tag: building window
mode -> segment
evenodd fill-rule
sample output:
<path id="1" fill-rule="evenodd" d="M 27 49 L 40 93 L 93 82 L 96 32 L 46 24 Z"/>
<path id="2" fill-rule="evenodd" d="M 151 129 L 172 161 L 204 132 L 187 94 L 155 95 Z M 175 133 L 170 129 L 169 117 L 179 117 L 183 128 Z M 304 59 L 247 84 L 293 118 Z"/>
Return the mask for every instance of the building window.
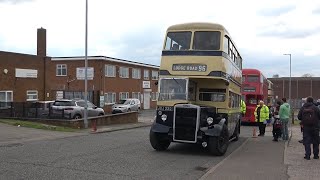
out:
<path id="1" fill-rule="evenodd" d="M 116 67 L 112 65 L 105 65 L 105 76 L 108 77 L 116 77 Z"/>
<path id="2" fill-rule="evenodd" d="M 140 101 L 140 92 L 132 92 L 132 98 L 139 99 Z"/>
<path id="3" fill-rule="evenodd" d="M 132 78 L 135 79 L 140 79 L 141 77 L 141 70 L 139 69 L 133 68 L 132 71 Z"/>
<path id="4" fill-rule="evenodd" d="M 8 108 L 10 106 L 9 103 L 10 102 L 14 101 L 13 100 L 13 91 L 0 91 L 0 108 Z"/>
<path id="5" fill-rule="evenodd" d="M 114 104 L 116 101 L 116 93 L 110 92 L 109 93 L 105 93 L 105 104 Z"/>
<path id="6" fill-rule="evenodd" d="M 151 95 L 151 99 L 152 101 L 156 101 L 158 98 L 158 92 L 152 92 Z"/>
<path id="7" fill-rule="evenodd" d="M 144 70 L 144 78 L 145 80 L 149 80 L 149 70 Z"/>
<path id="8" fill-rule="evenodd" d="M 65 64 L 57 64 L 56 69 L 56 76 L 67 76 L 67 65 Z"/>
<path id="9" fill-rule="evenodd" d="M 152 80 L 158 80 L 158 71 L 152 71 Z"/>
<path id="10" fill-rule="evenodd" d="M 34 90 L 28 90 L 27 93 L 27 101 L 37 101 L 38 99 L 38 91 Z"/>
<path id="11" fill-rule="evenodd" d="M 120 67 L 120 71 L 119 76 L 122 78 L 129 78 L 129 68 L 124 67 Z"/>
<path id="12" fill-rule="evenodd" d="M 120 92 L 119 95 L 119 100 L 121 100 L 129 98 L 129 92 Z"/>

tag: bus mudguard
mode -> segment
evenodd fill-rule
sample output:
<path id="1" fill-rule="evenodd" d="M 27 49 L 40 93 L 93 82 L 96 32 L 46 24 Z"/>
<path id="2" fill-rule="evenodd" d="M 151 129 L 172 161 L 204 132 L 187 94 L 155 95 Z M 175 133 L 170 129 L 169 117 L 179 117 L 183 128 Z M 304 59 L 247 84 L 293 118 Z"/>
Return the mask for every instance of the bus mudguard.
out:
<path id="1" fill-rule="evenodd" d="M 151 131 L 157 133 L 169 133 L 170 127 L 160 124 L 155 122 L 155 123 L 152 124 Z"/>
<path id="2" fill-rule="evenodd" d="M 206 136 L 220 136 L 224 123 L 225 125 L 226 119 L 224 118 L 222 118 L 218 124 L 211 125 L 214 126 L 210 128 L 206 127 L 200 128 L 201 131 L 205 133 Z"/>

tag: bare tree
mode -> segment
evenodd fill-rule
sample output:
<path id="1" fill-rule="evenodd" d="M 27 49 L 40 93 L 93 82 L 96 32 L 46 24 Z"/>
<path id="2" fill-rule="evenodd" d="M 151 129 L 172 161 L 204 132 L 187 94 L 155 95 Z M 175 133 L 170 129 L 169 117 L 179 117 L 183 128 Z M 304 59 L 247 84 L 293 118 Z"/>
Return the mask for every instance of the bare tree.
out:
<path id="1" fill-rule="evenodd" d="M 313 77 L 313 75 L 308 73 L 304 74 L 300 77 Z"/>

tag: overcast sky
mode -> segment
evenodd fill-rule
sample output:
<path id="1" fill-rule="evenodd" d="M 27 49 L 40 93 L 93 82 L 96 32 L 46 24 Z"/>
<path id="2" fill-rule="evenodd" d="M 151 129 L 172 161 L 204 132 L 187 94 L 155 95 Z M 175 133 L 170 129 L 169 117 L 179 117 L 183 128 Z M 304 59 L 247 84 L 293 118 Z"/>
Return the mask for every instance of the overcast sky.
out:
<path id="1" fill-rule="evenodd" d="M 89 0 L 89 16 L 88 55 L 101 55 L 158 65 L 160 64 L 161 49 L 167 27 L 173 24 L 189 22 L 207 22 L 220 23 L 226 27 L 234 40 L 244 61 L 244 68 L 260 68 L 268 78 L 277 73 L 281 76 L 289 76 L 289 56 L 283 56 L 284 53 L 292 53 L 292 76 L 300 76 L 306 73 L 320 76 L 320 20 L 320 1 L 288 0 L 219 0 L 203 0 L 199 1 L 183 0 L 118 0 L 114 1 L 100 0 Z M 36 54 L 36 29 L 42 27 L 47 29 L 47 40 L 48 56 L 84 56 L 85 8 L 85 0 L 0 0 L 0 50 L 24 53 Z"/>

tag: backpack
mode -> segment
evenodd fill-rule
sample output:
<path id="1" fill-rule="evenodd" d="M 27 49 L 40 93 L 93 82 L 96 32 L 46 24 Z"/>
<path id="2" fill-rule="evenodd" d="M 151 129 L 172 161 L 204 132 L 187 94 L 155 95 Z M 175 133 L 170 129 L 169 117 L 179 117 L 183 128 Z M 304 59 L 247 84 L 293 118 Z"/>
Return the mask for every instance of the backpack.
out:
<path id="1" fill-rule="evenodd" d="M 279 129 L 283 128 L 282 127 L 282 124 L 280 120 L 281 119 L 275 119 L 274 126 L 274 128 Z"/>
<path id="2" fill-rule="evenodd" d="M 305 107 L 302 112 L 302 121 L 303 125 L 307 125 L 312 126 L 317 125 L 317 120 L 315 116 L 315 111 L 313 107 L 314 106 L 309 106 L 311 107 Z"/>

